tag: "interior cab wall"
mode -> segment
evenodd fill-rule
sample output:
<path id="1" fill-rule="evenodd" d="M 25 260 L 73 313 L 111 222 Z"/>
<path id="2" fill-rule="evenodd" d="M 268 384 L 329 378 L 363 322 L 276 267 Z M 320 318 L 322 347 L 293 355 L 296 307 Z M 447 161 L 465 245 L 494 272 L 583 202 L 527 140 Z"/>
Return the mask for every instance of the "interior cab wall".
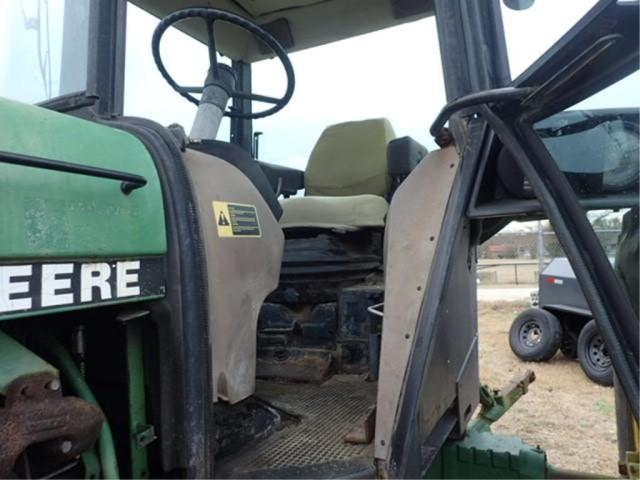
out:
<path id="1" fill-rule="evenodd" d="M 472 253 L 468 222 L 461 223 L 455 238 L 454 251 L 471 253 L 453 258 L 446 286 L 441 298 L 431 298 L 432 304 L 426 304 L 425 294 L 432 286 L 433 269 L 438 267 L 436 256 L 442 237 L 442 231 L 460 161 L 454 146 L 429 153 L 397 190 L 390 207 L 385 245 L 386 289 L 376 427 L 375 456 L 391 467 L 397 450 L 394 440 L 408 438 L 402 429 L 406 418 L 415 436 L 421 439 L 429 438 L 435 430 L 440 437 L 437 441 L 444 441 L 457 423 L 461 432 L 478 402 L 479 383 L 478 375 L 477 328 L 475 304 L 475 260 Z M 418 348 L 428 350 L 428 359 L 419 376 L 412 379 L 410 370 Z M 419 393 L 419 400 L 410 413 L 402 411 L 403 396 L 408 391 Z M 425 321 L 423 317 L 430 305 L 439 315 Z M 443 418 L 449 422 L 444 435 L 436 428 Z M 459 298 L 470 298 L 460 303 Z M 402 474 L 393 470 L 392 475 Z"/>
<path id="2" fill-rule="evenodd" d="M 277 287 L 284 244 L 284 236 L 272 212 L 260 193 L 247 177 L 238 169 L 222 159 L 187 148 L 183 158 L 193 186 L 204 246 L 209 299 L 208 328 L 212 344 L 211 367 L 213 374 L 212 392 L 214 400 L 223 399 L 233 404 L 251 395 L 255 391 L 257 326 L 260 309 L 266 296 Z"/>

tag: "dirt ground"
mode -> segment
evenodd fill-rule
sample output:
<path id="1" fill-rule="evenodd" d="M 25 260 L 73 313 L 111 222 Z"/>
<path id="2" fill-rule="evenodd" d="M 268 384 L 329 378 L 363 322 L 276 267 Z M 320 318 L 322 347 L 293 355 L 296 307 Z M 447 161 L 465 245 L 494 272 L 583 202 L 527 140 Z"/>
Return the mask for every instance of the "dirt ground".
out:
<path id="1" fill-rule="evenodd" d="M 520 361 L 511 351 L 508 341 L 508 332 L 512 321 L 519 312 L 528 307 L 526 302 L 479 302 L 479 340 L 481 381 L 493 388 L 499 388 L 520 372 L 533 369 L 537 378 L 528 391 L 504 417 L 494 424 L 493 432 L 518 436 L 531 445 L 539 445 L 546 450 L 549 462 L 559 467 L 607 475 L 617 476 L 617 451 L 613 389 L 599 386 L 589 380 L 584 374 L 576 360 L 566 359 L 560 352 L 547 363 L 533 363 Z"/>

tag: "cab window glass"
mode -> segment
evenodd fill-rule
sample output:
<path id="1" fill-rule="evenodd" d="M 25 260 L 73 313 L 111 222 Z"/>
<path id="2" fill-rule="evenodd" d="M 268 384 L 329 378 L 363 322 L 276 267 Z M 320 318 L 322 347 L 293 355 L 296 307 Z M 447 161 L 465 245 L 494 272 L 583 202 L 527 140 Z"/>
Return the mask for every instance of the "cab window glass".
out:
<path id="1" fill-rule="evenodd" d="M 617 198 L 624 204 L 624 198 L 637 200 L 640 161 L 639 152 L 638 84 L 640 76 L 637 72 L 567 110 L 558 113 L 536 123 L 534 128 L 580 198 L 593 198 L 606 196 Z"/>
<path id="2" fill-rule="evenodd" d="M 614 221 L 620 229 L 615 248 L 615 268 L 637 313 L 638 309 L 639 233 L 638 210 L 638 188 L 640 175 L 639 130 L 639 90 L 640 72 L 636 72 L 570 108 L 538 122 L 533 126 L 579 198 L 583 200 L 595 199 L 599 201 L 604 198 L 617 212 L 613 221 L 610 216 L 608 222 Z M 611 259 L 614 248 L 603 244 L 603 248 Z M 587 212 L 594 226 L 599 219 L 593 219 L 594 212 Z"/>
<path id="3" fill-rule="evenodd" d="M 304 170 L 310 153 L 322 132 L 327 126 L 343 122 L 384 117 L 388 119 L 399 137 L 408 135 L 431 150 L 437 148 L 428 132 L 428 125 L 446 102 L 435 17 L 431 17 L 413 22 L 290 54 L 296 77 L 296 89 L 292 100 L 283 110 L 272 116 L 254 121 L 254 131 L 263 131 L 260 141 L 260 160 Z M 279 60 L 263 60 L 252 65 L 253 91 L 266 95 L 281 96 L 285 80 Z M 265 106 L 256 104 L 255 109 Z"/>
<path id="4" fill-rule="evenodd" d="M 1 0 L 0 5 L 0 95 L 9 98 L 28 103 L 38 103 L 63 95 L 86 90 L 89 10 L 90 0 Z"/>
<path id="5" fill-rule="evenodd" d="M 182 97 L 165 81 L 156 67 L 152 54 L 151 42 L 153 33 L 160 20 L 129 2 L 127 9 L 124 115 L 151 119 L 165 126 L 176 123 L 181 125 L 189 133 L 197 107 Z M 160 50 L 164 64 L 168 71 L 178 83 L 184 86 L 202 86 L 209 67 L 207 46 L 173 27 L 164 34 Z M 229 140 L 229 121 L 225 117 L 218 134 L 220 140 Z"/>
<path id="6" fill-rule="evenodd" d="M 507 44 L 507 51 L 512 77 L 515 78 L 523 72 L 541 56 L 596 4 L 598 0 L 574 0 L 570 1 L 546 0 L 535 0 L 530 7 L 524 10 L 515 10 L 506 6 L 505 2 L 501 2 L 501 10 Z"/>
<path id="7" fill-rule="evenodd" d="M 478 251 L 478 286 L 482 288 L 486 287 L 522 285 L 532 287 L 538 284 L 541 271 L 555 258 L 565 258 L 566 254 L 549 220 L 539 221 L 514 221 L 482 244 Z M 625 215 L 631 210 L 628 208 L 617 209 L 595 210 L 587 212 L 588 219 L 601 245 L 613 265 L 618 255 L 619 246 Z"/>

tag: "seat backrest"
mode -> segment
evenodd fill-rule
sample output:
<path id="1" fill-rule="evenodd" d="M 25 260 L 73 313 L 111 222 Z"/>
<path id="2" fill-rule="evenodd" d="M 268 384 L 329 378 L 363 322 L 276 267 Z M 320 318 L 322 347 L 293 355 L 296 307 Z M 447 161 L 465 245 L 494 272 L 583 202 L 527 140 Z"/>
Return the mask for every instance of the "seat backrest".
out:
<path id="1" fill-rule="evenodd" d="M 327 127 L 322 133 L 312 151 L 305 173 L 305 181 L 306 195 L 343 196 L 370 194 L 385 196 L 389 190 L 391 182 L 388 172 L 387 159 L 387 144 L 395 138 L 395 133 L 389 121 L 383 118 L 341 123 Z"/>

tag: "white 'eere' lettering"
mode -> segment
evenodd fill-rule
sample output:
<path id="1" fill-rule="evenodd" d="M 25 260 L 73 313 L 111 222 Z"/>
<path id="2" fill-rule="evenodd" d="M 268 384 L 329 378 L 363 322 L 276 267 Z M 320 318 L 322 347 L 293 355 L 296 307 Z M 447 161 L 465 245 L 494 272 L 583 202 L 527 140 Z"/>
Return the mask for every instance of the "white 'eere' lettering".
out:
<path id="1" fill-rule="evenodd" d="M 74 266 L 71 262 L 66 264 L 44 264 L 42 267 L 42 277 L 41 306 L 43 307 L 72 304 L 74 300 L 72 292 L 66 293 L 57 293 L 61 290 L 69 290 L 71 287 L 71 276 L 61 277 L 63 275 L 69 275 L 73 273 Z"/>
<path id="2" fill-rule="evenodd" d="M 13 294 L 29 293 L 29 281 L 16 281 L 15 277 L 26 277 L 32 274 L 32 265 L 22 265 L 20 266 L 6 266 L 0 267 L 0 312 L 6 312 L 20 310 L 26 310 L 32 308 L 32 301 L 30 297 L 18 298 L 11 298 Z"/>
<path id="3" fill-rule="evenodd" d="M 24 311 L 36 308 L 43 308 L 111 300 L 116 298 L 135 297 L 141 295 L 140 275 L 141 261 L 118 261 L 111 263 L 53 263 L 22 265 L 8 265 L 0 266 L 0 315 L 7 312 Z"/>
<path id="4" fill-rule="evenodd" d="M 139 276 L 140 261 L 124 261 L 117 263 L 117 273 L 116 294 L 118 298 L 122 297 L 135 296 L 140 295 Z M 131 270 L 137 270 L 134 272 Z"/>
<path id="5" fill-rule="evenodd" d="M 111 267 L 106 263 L 91 263 L 87 264 L 82 264 L 81 269 L 80 283 L 81 287 L 80 302 L 89 302 L 94 300 L 94 289 L 99 289 L 99 296 L 98 300 L 107 300 L 112 298 L 112 292 L 111 285 L 107 282 L 111 275 Z"/>

